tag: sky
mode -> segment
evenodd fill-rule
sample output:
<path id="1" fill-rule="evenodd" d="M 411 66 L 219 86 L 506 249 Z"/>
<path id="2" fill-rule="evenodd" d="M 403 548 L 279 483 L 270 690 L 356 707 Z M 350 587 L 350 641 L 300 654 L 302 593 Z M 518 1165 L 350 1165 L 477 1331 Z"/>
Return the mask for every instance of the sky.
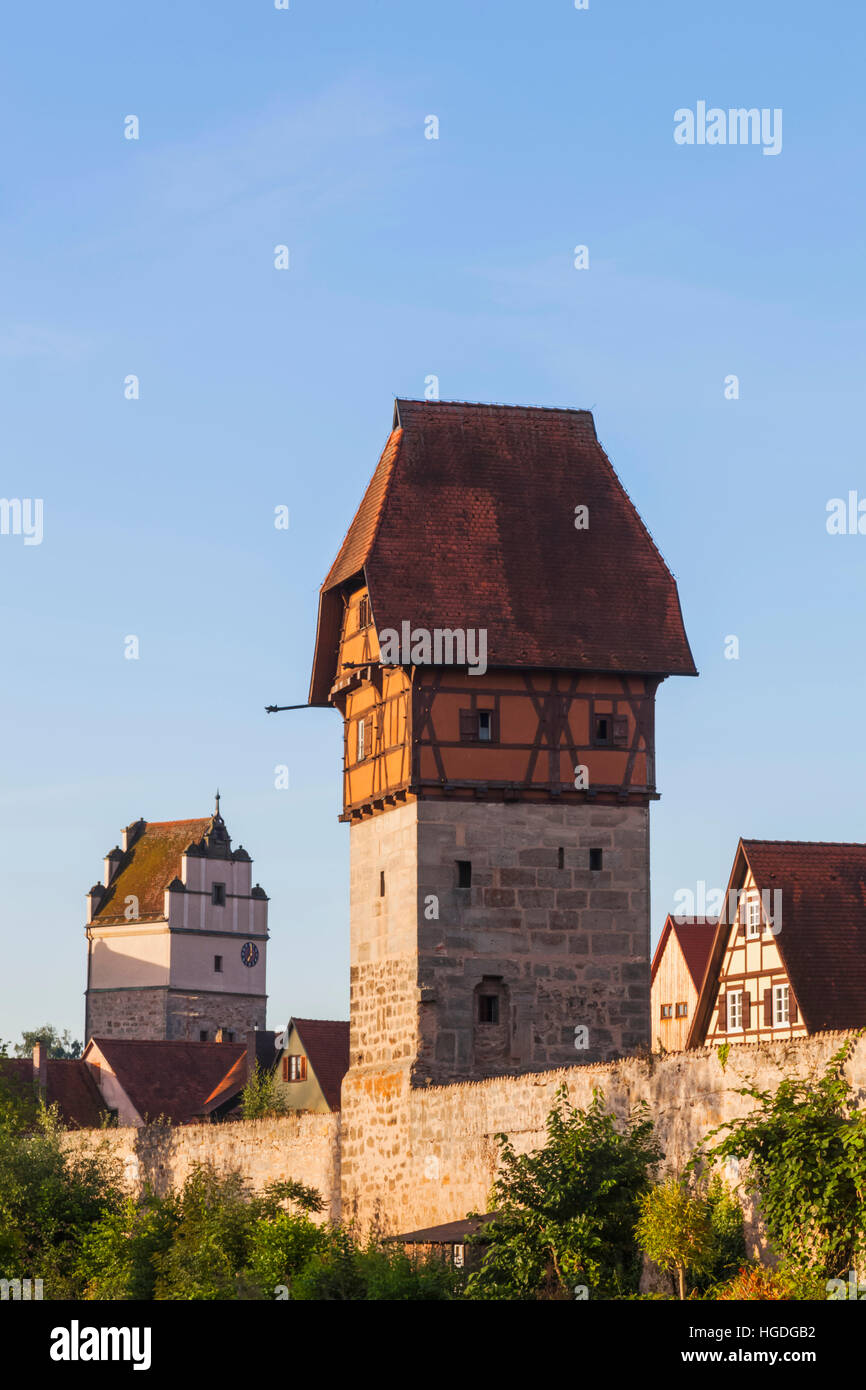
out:
<path id="1" fill-rule="evenodd" d="M 420 397 L 435 374 L 441 398 L 591 408 L 601 442 L 675 576 L 699 678 L 665 681 L 657 699 L 657 779 L 662 798 L 652 809 L 653 939 L 678 891 L 726 885 L 738 838 L 866 840 L 863 808 L 866 536 L 828 534 L 828 501 L 866 493 L 860 402 L 864 375 L 863 8 L 852 1 L 732 0 L 724 6 L 624 0 L 440 3 L 256 0 L 71 6 L 53 0 L 8 11 L 0 67 L 0 495 L 43 502 L 42 543 L 0 533 L 0 1040 L 48 1022 L 82 1036 L 86 894 L 125 823 L 209 815 L 217 785 L 230 834 L 247 848 L 270 901 L 269 1020 L 348 1016 L 348 827 L 340 824 L 342 724 L 333 710 L 264 715 L 264 705 L 307 699 L 319 590 L 390 430 L 394 396 Z M 781 111 L 782 146 L 677 143 L 675 113 L 698 106 Z M 289 529 L 275 528 L 275 507 L 289 508 Z M 275 268 L 275 247 L 288 247 L 288 269 Z"/>

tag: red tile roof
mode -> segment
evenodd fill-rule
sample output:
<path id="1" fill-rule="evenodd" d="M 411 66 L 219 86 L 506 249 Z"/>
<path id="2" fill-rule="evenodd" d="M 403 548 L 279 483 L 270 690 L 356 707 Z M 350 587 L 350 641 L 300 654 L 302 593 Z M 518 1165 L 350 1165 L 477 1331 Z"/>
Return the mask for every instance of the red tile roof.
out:
<path id="1" fill-rule="evenodd" d="M 339 585 L 358 576 L 367 581 L 375 627 L 399 629 L 404 619 L 421 628 L 486 628 L 489 666 L 696 675 L 684 628 L 675 581 L 598 442 L 591 412 L 463 403 L 397 400 L 393 430 L 366 493 L 322 588 L 310 702 L 325 704 L 334 675 L 342 605 Z M 576 532 L 573 514 L 580 503 L 589 508 L 589 528 Z"/>
<path id="2" fill-rule="evenodd" d="M 694 916 L 685 916 L 669 914 L 652 960 L 651 981 L 655 980 L 656 974 L 671 935 L 675 938 L 695 987 L 700 991 L 713 943 L 718 919 Z"/>
<path id="3" fill-rule="evenodd" d="M 340 1109 L 340 1097 L 342 1080 L 349 1067 L 349 1021 L 341 1021 L 301 1019 L 295 1017 L 290 1021 L 289 1031 L 293 1024 L 297 1031 L 309 1062 L 330 1108 L 335 1111 Z"/>
<path id="4" fill-rule="evenodd" d="M 190 844 L 199 841 L 211 825 L 211 817 L 200 819 L 147 823 L 143 831 L 124 855 L 121 866 L 94 917 L 94 921 L 100 924 L 123 921 L 127 897 L 133 895 L 139 900 L 139 919 L 163 918 L 164 913 L 164 890 L 172 879 L 180 875 L 182 855 Z"/>
<path id="5" fill-rule="evenodd" d="M 739 844 L 729 887 L 737 888 L 743 883 L 749 868 L 762 895 L 781 891 L 781 929 L 774 938 L 807 1032 L 846 1030 L 866 1026 L 866 843 L 850 843 L 742 840 Z M 723 915 L 715 936 L 710 962 L 688 1045 L 700 1045 L 706 1034 L 709 1017 L 718 995 L 719 975 L 731 927 Z M 766 900 L 772 913 L 775 898 L 770 895 Z"/>
<path id="6" fill-rule="evenodd" d="M 69 1060 L 48 1058 L 46 1064 L 46 1104 L 57 1104 L 64 1124 L 70 1128 L 93 1128 L 100 1126 L 106 1106 L 88 1067 L 81 1059 Z M 32 1058 L 14 1059 L 0 1058 L 0 1077 L 11 1083 L 15 1092 L 23 1098 L 30 1091 L 34 1077 Z"/>
<path id="7" fill-rule="evenodd" d="M 129 1099 L 144 1120 L 155 1120 L 162 1116 L 177 1124 L 190 1123 L 203 1114 L 205 1102 L 228 1071 L 245 1053 L 245 1044 L 177 1041 L 146 1041 L 94 1038 L 85 1055 L 89 1055 L 91 1046 L 99 1048 Z"/>

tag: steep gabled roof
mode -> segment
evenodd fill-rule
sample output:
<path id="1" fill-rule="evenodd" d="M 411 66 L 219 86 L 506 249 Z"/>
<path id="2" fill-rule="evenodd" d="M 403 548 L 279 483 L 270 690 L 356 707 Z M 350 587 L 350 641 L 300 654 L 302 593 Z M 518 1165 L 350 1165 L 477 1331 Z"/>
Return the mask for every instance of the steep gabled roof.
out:
<path id="1" fill-rule="evenodd" d="M 155 1120 L 162 1116 L 177 1124 L 190 1123 L 203 1113 L 205 1102 L 231 1066 L 245 1054 L 245 1043 L 227 1043 L 93 1038 L 84 1055 L 89 1056 L 91 1047 L 99 1048 L 130 1101 L 145 1122 Z"/>
<path id="2" fill-rule="evenodd" d="M 740 840 L 728 889 L 741 887 L 749 869 L 762 896 L 781 892 L 781 927 L 774 939 L 805 1025 L 809 1033 L 857 1028 L 866 1025 L 866 843 L 852 843 Z M 716 932 L 711 957 L 688 1043 L 689 1047 L 701 1044 L 718 991 L 719 976 L 732 925 L 723 912 Z M 772 911 L 775 896 L 765 898 Z"/>
<path id="3" fill-rule="evenodd" d="M 200 841 L 211 825 L 212 817 L 201 819 L 146 823 L 142 832 L 123 856 L 120 867 L 93 918 L 99 925 L 125 921 L 124 912 L 127 898 L 131 895 L 138 899 L 139 919 L 163 918 L 164 909 L 164 890 L 172 880 L 180 874 L 183 853 L 191 843 Z"/>
<path id="4" fill-rule="evenodd" d="M 376 629 L 399 629 L 404 619 L 421 628 L 486 629 L 489 667 L 578 669 L 655 674 L 696 674 L 683 623 L 675 581 L 599 443 L 590 411 L 399 399 L 396 403 L 394 427 L 370 484 L 321 591 L 310 703 L 325 704 L 333 681 L 342 612 L 342 584 L 366 581 Z M 575 530 L 575 507 L 589 507 L 589 529 Z"/>
<path id="5" fill-rule="evenodd" d="M 656 974 L 669 941 L 672 934 L 681 952 L 690 976 L 696 989 L 700 991 L 715 936 L 718 919 L 695 916 L 685 916 L 669 914 L 653 958 L 651 970 L 651 983 L 655 980 Z"/>
<path id="6" fill-rule="evenodd" d="M 286 1036 L 294 1025 L 302 1043 L 307 1058 L 331 1110 L 340 1110 L 341 1082 L 349 1066 L 349 1021 L 299 1019 L 295 1017 L 290 1020 Z"/>

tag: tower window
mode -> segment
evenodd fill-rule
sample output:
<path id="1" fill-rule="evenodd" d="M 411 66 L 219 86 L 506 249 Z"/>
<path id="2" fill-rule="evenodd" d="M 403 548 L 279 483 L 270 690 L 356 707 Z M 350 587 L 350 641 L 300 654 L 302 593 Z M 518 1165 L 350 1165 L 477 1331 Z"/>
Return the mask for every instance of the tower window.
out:
<path id="1" fill-rule="evenodd" d="M 662 1019 L 668 1019 L 672 1017 L 672 1013 L 673 1005 L 668 1003 L 669 1004 L 661 1004 L 660 1015 Z"/>
<path id="2" fill-rule="evenodd" d="M 464 889 L 471 888 L 472 876 L 472 868 L 471 861 L 457 860 L 458 879 L 458 888 Z"/>
<path id="3" fill-rule="evenodd" d="M 379 897 L 385 897 L 385 871 L 381 869 L 379 880 Z"/>
<path id="4" fill-rule="evenodd" d="M 222 973 L 223 967 L 223 959 L 222 955 L 214 955 L 214 972 L 218 973 Z"/>
<path id="5" fill-rule="evenodd" d="M 499 737 L 496 711 L 491 709 L 470 709 L 459 710 L 459 729 L 461 742 L 498 742 Z"/>
<path id="6" fill-rule="evenodd" d="M 365 757 L 366 732 L 365 719 L 360 719 L 357 724 L 357 761 L 362 761 Z"/>
<path id="7" fill-rule="evenodd" d="M 226 904 L 226 885 L 223 883 L 214 883 L 212 886 L 212 904 L 223 908 Z"/>
<path id="8" fill-rule="evenodd" d="M 589 852 L 589 866 L 590 870 L 595 871 L 601 870 L 603 865 L 603 850 L 600 848 L 591 848 Z"/>
<path id="9" fill-rule="evenodd" d="M 594 719 L 593 742 L 597 745 L 609 745 L 611 742 L 612 720 L 610 715 L 597 715 Z"/>
<path id="10" fill-rule="evenodd" d="M 358 627 L 359 631 L 364 629 L 369 625 L 370 617 L 369 598 L 365 596 L 360 600 L 358 610 Z"/>
<path id="11" fill-rule="evenodd" d="M 199 1041 L 204 1042 L 208 1040 L 208 1030 L 200 1030 L 199 1035 Z"/>
<path id="12" fill-rule="evenodd" d="M 499 996 L 495 994 L 483 994 L 478 994 L 478 1022 L 485 1024 L 498 1024 L 500 1016 L 499 1007 Z"/>
<path id="13" fill-rule="evenodd" d="M 557 866 L 560 870 L 564 869 L 564 847 L 559 847 L 557 853 L 558 857 Z"/>

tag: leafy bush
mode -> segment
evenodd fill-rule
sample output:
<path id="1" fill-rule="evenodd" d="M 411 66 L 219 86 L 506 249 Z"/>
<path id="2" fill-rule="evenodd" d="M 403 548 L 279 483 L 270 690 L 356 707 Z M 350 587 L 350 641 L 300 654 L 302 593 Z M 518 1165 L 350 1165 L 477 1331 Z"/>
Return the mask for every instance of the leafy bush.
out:
<path id="1" fill-rule="evenodd" d="M 762 1220 L 777 1254 L 793 1269 L 814 1273 L 825 1280 L 862 1265 L 866 1256 L 866 1113 L 856 1107 L 854 1091 L 843 1073 L 854 1042 L 850 1038 L 827 1064 L 820 1079 L 782 1079 L 774 1094 L 748 1085 L 737 1092 L 757 1102 L 751 1114 L 720 1126 L 706 1137 L 709 1141 L 726 1129 L 726 1137 L 697 1155 L 696 1159 L 748 1158 L 745 1189 L 759 1197 Z"/>
<path id="2" fill-rule="evenodd" d="M 547 1143 L 536 1153 L 518 1155 L 506 1135 L 499 1135 L 500 1167 L 490 1198 L 496 1217 L 477 1238 L 486 1244 L 481 1267 L 468 1278 L 467 1291 L 471 1297 L 501 1299 L 573 1298 L 575 1285 L 587 1285 L 593 1298 L 613 1297 L 637 1290 L 642 1262 L 635 1235 L 641 1197 L 650 1185 L 650 1173 L 661 1157 L 646 1106 L 638 1106 L 621 1125 L 606 1108 L 602 1094 L 596 1091 L 586 1111 L 572 1107 L 562 1086 L 547 1119 Z"/>

